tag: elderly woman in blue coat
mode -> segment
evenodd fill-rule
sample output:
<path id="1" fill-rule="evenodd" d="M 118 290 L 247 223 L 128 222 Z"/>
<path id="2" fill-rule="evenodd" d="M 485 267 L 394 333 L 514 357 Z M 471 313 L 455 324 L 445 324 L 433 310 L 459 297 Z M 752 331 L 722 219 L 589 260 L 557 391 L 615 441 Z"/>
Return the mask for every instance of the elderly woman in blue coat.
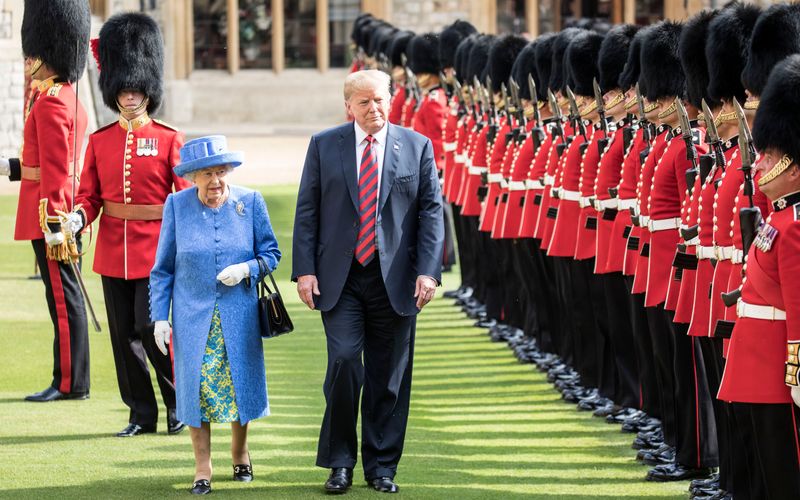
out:
<path id="1" fill-rule="evenodd" d="M 162 225 L 155 262 L 150 279 L 150 303 L 156 343 L 165 354 L 169 343 L 173 348 L 178 418 L 190 426 L 196 464 L 192 494 L 203 494 L 211 491 L 210 422 L 232 423 L 231 449 L 235 480 L 250 481 L 253 476 L 247 444 L 247 422 L 269 414 L 262 341 L 258 325 L 256 284 L 262 277 L 257 258 L 274 270 L 281 256 L 263 197 L 256 191 L 227 184 L 227 174 L 242 163 L 242 152 L 229 152 L 224 136 L 209 136 L 187 142 L 180 150 L 181 162 L 174 171 L 193 182 L 196 187 L 169 195 L 164 206 Z M 169 323 L 170 305 L 172 309 L 172 330 Z"/>

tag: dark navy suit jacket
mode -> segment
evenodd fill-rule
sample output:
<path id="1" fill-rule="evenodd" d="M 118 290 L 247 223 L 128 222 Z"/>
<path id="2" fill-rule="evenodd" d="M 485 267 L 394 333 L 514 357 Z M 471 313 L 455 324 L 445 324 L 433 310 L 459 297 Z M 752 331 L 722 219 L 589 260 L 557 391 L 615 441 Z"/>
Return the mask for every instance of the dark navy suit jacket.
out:
<path id="1" fill-rule="evenodd" d="M 418 312 L 414 295 L 416 276 L 425 274 L 440 282 L 444 239 L 442 198 L 430 140 L 413 131 L 389 123 L 380 188 L 376 221 L 376 242 L 383 278 L 392 307 L 399 315 L 412 315 Z M 348 123 L 318 133 L 311 138 L 304 166 L 298 197 L 294 227 L 292 280 L 303 275 L 316 275 L 321 295 L 315 298 L 316 309 L 328 311 L 337 304 L 351 266 L 359 228 L 357 206 L 358 191 L 355 134 L 354 123 Z"/>

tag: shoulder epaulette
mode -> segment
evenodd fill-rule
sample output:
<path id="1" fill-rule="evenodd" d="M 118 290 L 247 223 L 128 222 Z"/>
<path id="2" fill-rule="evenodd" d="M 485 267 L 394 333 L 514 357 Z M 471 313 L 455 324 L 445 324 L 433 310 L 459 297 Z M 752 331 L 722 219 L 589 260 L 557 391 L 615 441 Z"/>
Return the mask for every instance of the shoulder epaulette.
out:
<path id="1" fill-rule="evenodd" d="M 153 123 L 154 122 L 174 131 L 180 131 L 178 128 L 159 119 L 153 119 Z"/>
<path id="2" fill-rule="evenodd" d="M 118 125 L 118 121 L 113 121 L 99 128 L 93 132 L 95 134 L 108 129 L 115 125 Z"/>
<path id="3" fill-rule="evenodd" d="M 55 83 L 47 90 L 47 94 L 48 96 L 57 97 L 62 89 L 63 85 L 62 83 Z"/>
<path id="4" fill-rule="evenodd" d="M 796 221 L 800 220 L 800 203 L 794 205 L 794 220 Z"/>

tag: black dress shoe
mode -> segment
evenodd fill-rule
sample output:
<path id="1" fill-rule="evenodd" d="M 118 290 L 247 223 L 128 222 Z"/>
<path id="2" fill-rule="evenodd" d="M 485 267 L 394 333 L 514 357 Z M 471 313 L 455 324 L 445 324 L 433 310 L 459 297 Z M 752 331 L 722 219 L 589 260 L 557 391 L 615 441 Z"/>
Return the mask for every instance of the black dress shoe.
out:
<path id="1" fill-rule="evenodd" d="M 718 488 L 720 479 L 718 473 L 714 473 L 708 478 L 692 480 L 689 486 L 689 490 L 697 489 Z"/>
<path id="2" fill-rule="evenodd" d="M 711 474 L 711 469 L 707 468 L 687 468 L 680 464 L 676 463 L 670 466 L 656 467 L 648 472 L 646 479 L 648 481 L 659 482 L 680 481 L 698 478 L 707 477 Z"/>
<path id="3" fill-rule="evenodd" d="M 386 477 L 382 477 L 373 479 L 369 482 L 373 489 L 380 492 L 389 493 L 397 493 L 399 489 L 398 485 L 394 482 L 392 478 Z"/>
<path id="4" fill-rule="evenodd" d="M 63 393 L 51 386 L 41 391 L 25 397 L 25 401 L 34 402 L 47 402 L 59 400 L 84 400 L 89 398 L 89 393 Z"/>
<path id="5" fill-rule="evenodd" d="M 143 434 L 156 432 L 156 425 L 153 424 L 149 425 L 140 425 L 135 423 L 131 423 L 120 432 L 116 433 L 116 437 L 130 437 L 137 436 Z"/>
<path id="6" fill-rule="evenodd" d="M 237 464 L 233 466 L 233 480 L 241 482 L 249 482 L 253 481 L 253 472 L 251 464 Z"/>
<path id="7" fill-rule="evenodd" d="M 195 495 L 203 495 L 211 493 L 211 485 L 210 480 L 205 479 L 201 479 L 194 482 L 190 492 Z"/>
<path id="8" fill-rule="evenodd" d="M 639 461 L 652 466 L 670 466 L 674 464 L 675 458 L 675 449 L 666 444 L 662 444 L 658 449 L 643 449 L 638 452 L 636 458 Z"/>
<path id="9" fill-rule="evenodd" d="M 184 430 L 187 425 L 177 419 L 175 409 L 168 409 L 168 434 L 173 435 L 178 434 Z"/>
<path id="10" fill-rule="evenodd" d="M 353 470 L 349 468 L 340 467 L 342 468 L 333 468 L 328 479 L 325 483 L 324 488 L 327 493 L 336 494 L 344 494 L 352 484 Z"/>

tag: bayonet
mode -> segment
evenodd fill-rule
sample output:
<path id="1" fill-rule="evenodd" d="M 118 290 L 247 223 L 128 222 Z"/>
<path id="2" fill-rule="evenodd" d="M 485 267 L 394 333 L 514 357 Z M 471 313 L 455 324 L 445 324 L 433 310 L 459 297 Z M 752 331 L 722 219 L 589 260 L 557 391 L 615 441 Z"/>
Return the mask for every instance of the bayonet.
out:
<path id="1" fill-rule="evenodd" d="M 691 163 L 691 167 L 685 173 L 687 187 L 690 193 L 693 191 L 693 187 L 698 174 L 698 157 L 691 128 L 689 117 L 683 102 L 677 98 L 677 109 L 682 136 L 685 143 L 686 151 L 686 157 Z"/>
<path id="2" fill-rule="evenodd" d="M 752 175 L 752 170 L 756 155 L 751 132 L 746 120 L 744 111 L 735 97 L 733 101 L 738 123 L 739 141 L 739 152 L 744 180 L 743 192 L 748 197 L 749 207 L 744 207 L 739 210 L 744 255 L 747 255 L 750 247 L 761 224 L 762 216 L 760 210 L 753 202 L 754 186 Z"/>
<path id="3" fill-rule="evenodd" d="M 717 167 L 723 169 L 725 168 L 725 162 L 724 153 L 722 149 L 722 142 L 719 136 L 714 117 L 704 98 L 702 100 L 702 107 L 705 118 L 706 130 L 705 142 L 713 148 L 715 163 Z"/>
<path id="4" fill-rule="evenodd" d="M 637 101 L 637 105 L 639 112 L 639 123 L 642 128 L 643 132 L 643 137 L 646 143 L 649 144 L 651 139 L 650 133 L 649 122 L 646 117 L 644 99 L 643 95 L 641 93 L 638 81 L 635 86 L 635 89 Z"/>
<path id="5" fill-rule="evenodd" d="M 529 91 L 531 96 L 531 100 L 533 107 L 533 113 L 535 126 L 539 127 L 541 124 L 541 117 L 539 112 L 538 103 L 538 95 L 536 85 L 534 80 L 531 74 L 527 75 Z"/>
<path id="6" fill-rule="evenodd" d="M 447 79 L 443 72 L 440 71 L 438 74 L 440 82 L 440 84 L 445 93 L 448 100 L 452 97 L 452 90 L 450 86 L 447 81 Z"/>
<path id="7" fill-rule="evenodd" d="M 603 96 L 599 84 L 596 78 L 593 81 L 593 86 L 594 96 L 597 108 L 597 112 L 600 120 L 600 124 L 602 129 L 607 136 L 608 132 L 608 123 L 607 125 Z"/>
<path id="8" fill-rule="evenodd" d="M 567 86 L 566 90 L 569 102 L 570 112 L 570 118 L 573 123 L 574 127 L 579 130 L 580 134 L 584 137 L 584 141 L 588 141 L 586 134 L 586 129 L 582 119 L 580 115 L 580 112 L 575 95 L 569 86 Z"/>

